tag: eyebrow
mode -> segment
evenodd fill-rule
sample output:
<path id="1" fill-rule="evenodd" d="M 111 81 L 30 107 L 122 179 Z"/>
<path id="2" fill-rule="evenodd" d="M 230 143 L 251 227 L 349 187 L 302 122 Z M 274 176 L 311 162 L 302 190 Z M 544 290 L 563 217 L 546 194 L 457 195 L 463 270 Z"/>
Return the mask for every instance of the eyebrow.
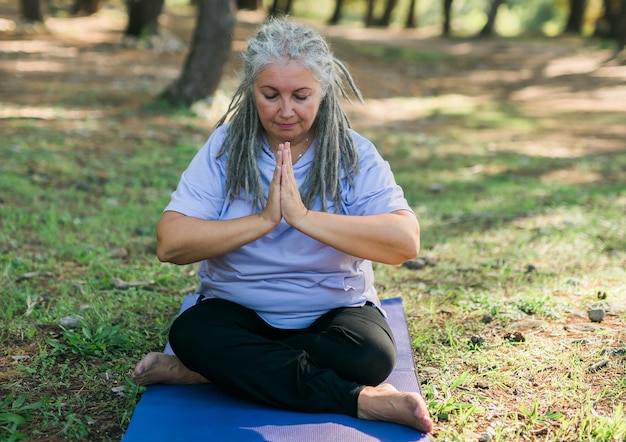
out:
<path id="1" fill-rule="evenodd" d="M 312 91 L 313 89 L 314 88 L 306 87 L 302 87 L 291 91 L 292 93 L 296 92 L 307 91 Z M 259 86 L 259 89 L 268 88 L 269 88 L 273 90 L 278 91 L 278 89 L 272 86 L 268 85 L 263 85 Z"/>

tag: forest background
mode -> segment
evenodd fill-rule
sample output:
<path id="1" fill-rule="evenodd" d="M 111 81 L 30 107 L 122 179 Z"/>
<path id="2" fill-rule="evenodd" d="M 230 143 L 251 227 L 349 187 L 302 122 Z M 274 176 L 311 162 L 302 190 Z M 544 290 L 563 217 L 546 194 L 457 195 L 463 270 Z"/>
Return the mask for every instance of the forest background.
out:
<path id="1" fill-rule="evenodd" d="M 508 1 L 498 13 L 494 37 L 475 38 L 485 22 L 489 1 L 454 1 L 450 36 L 443 38 L 441 1 L 419 1 L 416 29 L 403 28 L 401 1 L 390 27 L 363 27 L 364 2 L 347 1 L 341 23 L 328 26 L 333 1 L 294 1 L 292 14 L 327 35 L 337 56 L 345 61 L 365 95 L 365 104 L 346 105 L 354 128 L 371 138 L 391 165 L 422 225 L 422 255 L 402 266 L 375 266 L 380 297 L 403 297 L 423 393 L 437 422 L 435 440 L 626 441 L 625 393 L 626 255 L 626 70 L 612 40 L 594 36 L 603 2 L 589 0 L 581 34 L 563 34 L 568 4 L 551 0 Z M 0 384 L 0 440 L 120 440 L 143 391 L 128 379 L 133 366 L 145 352 L 163 349 L 170 323 L 184 295 L 195 289 L 195 267 L 160 264 L 154 256 L 154 226 L 185 166 L 210 133 L 237 85 L 238 55 L 249 35 L 265 18 L 265 10 L 237 11 L 230 54 L 214 95 L 187 108 L 172 107 L 158 98 L 180 76 L 193 36 L 198 11 L 186 2 L 165 2 L 158 39 L 126 39 L 128 16 L 123 2 L 103 2 L 95 14 L 70 15 L 71 1 L 48 1 L 43 25 L 22 22 L 18 1 L 0 0 Z"/>

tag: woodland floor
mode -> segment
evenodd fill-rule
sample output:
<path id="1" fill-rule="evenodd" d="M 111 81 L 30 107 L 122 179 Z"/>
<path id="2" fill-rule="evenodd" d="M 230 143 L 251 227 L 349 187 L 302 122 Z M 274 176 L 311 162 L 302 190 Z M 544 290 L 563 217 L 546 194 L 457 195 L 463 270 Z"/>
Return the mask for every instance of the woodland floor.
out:
<path id="1" fill-rule="evenodd" d="M 626 68 L 616 60 L 605 62 L 612 54 L 611 48 L 599 49 L 597 43 L 573 37 L 549 38 L 482 39 L 440 38 L 425 30 L 366 29 L 356 26 L 329 27 L 316 24 L 330 39 L 337 56 L 346 63 L 364 94 L 367 103 L 349 107 L 354 128 L 376 128 L 391 135 L 398 130 L 419 130 L 429 135 L 451 130 L 445 118 L 428 116 L 410 97 L 441 97 L 462 109 L 493 99 L 513 103 L 528 116 L 542 120 L 545 126 L 554 130 L 546 131 L 540 143 L 534 137 L 510 136 L 507 128 L 477 126 L 473 136 L 493 143 L 493 148 L 533 155 L 565 158 L 624 150 L 626 141 L 626 123 L 598 126 L 590 116 L 597 112 L 626 112 Z M 169 11 L 161 22 L 169 45 L 179 41 L 184 45 L 177 50 L 149 50 L 124 46 L 122 36 L 125 23 L 119 12 L 107 11 L 91 17 L 46 17 L 46 28 L 14 27 L 17 1 L 0 1 L 0 134 L 5 130 L 3 121 L 18 118 L 44 120 L 55 118 L 54 103 L 65 100 L 74 86 L 89 83 L 94 90 L 111 90 L 99 108 L 76 110 L 76 115 L 65 114 L 54 122 L 72 133 L 79 119 L 89 115 L 96 119 L 116 121 L 117 133 L 133 135 L 117 139 L 117 143 L 133 143 L 137 137 L 150 137 L 161 143 L 174 143 L 177 137 L 176 128 L 161 132 L 158 114 L 148 118 L 135 111 L 145 99 L 145 93 L 128 93 L 126 85 L 139 82 L 156 95 L 177 78 L 186 56 L 186 46 L 194 25 L 194 16 Z M 245 40 L 261 21 L 259 14 L 240 13 L 233 48 L 242 49 Z M 231 88 L 238 65 L 236 54 L 227 65 L 224 83 Z M 563 172 L 556 178 L 570 183 L 591 181 L 595 177 Z M 401 62 L 396 55 L 418 50 L 427 62 Z M 200 143 L 214 124 L 213 110 L 206 108 L 205 133 L 196 133 Z M 105 140 L 107 135 L 94 131 L 92 136 Z M 368 42 L 367 50 L 359 50 L 358 42 Z M 224 97 L 216 96 L 216 104 L 223 106 Z M 25 355 L 38 349 L 23 348 Z"/>

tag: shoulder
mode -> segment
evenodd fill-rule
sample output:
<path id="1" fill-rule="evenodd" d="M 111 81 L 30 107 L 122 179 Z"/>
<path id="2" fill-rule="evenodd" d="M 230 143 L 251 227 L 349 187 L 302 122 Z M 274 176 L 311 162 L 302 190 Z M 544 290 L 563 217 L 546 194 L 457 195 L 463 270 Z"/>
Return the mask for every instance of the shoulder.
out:
<path id="1" fill-rule="evenodd" d="M 229 133 L 229 129 L 230 123 L 225 124 L 215 128 L 209 137 L 207 144 L 211 145 L 211 150 L 215 149 L 219 150 L 224 142 L 224 140 L 228 137 Z"/>
<path id="2" fill-rule="evenodd" d="M 350 133 L 353 139 L 355 148 L 358 154 L 359 158 L 359 162 L 362 166 L 363 163 L 378 162 L 383 160 L 377 148 L 372 141 L 351 128 Z"/>

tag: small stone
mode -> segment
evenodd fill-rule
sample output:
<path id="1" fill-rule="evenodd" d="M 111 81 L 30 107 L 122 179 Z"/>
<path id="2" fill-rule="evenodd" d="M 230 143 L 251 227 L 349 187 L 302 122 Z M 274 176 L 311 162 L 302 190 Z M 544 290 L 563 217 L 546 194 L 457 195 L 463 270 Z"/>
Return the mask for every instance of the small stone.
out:
<path id="1" fill-rule="evenodd" d="M 622 356 L 626 355 L 626 348 L 622 348 L 612 347 L 613 348 L 609 348 L 603 349 L 600 353 L 600 355 L 605 355 L 611 357 Z"/>
<path id="2" fill-rule="evenodd" d="M 76 328 L 80 326 L 84 320 L 83 316 L 77 315 L 69 315 L 71 316 L 67 316 L 60 319 L 60 325 L 64 328 L 68 329 L 72 329 Z"/>
<path id="3" fill-rule="evenodd" d="M 590 320 L 597 323 L 602 322 L 605 316 L 605 310 L 601 308 L 593 308 L 588 310 L 588 315 Z"/>
<path id="4" fill-rule="evenodd" d="M 427 262 L 423 259 L 421 258 L 417 258 L 412 260 L 404 262 L 401 266 L 412 270 L 419 270 L 425 267 Z"/>
<path id="5" fill-rule="evenodd" d="M 471 344 L 475 346 L 481 346 L 484 344 L 485 340 L 482 336 L 477 335 L 473 335 L 470 339 Z"/>
<path id="6" fill-rule="evenodd" d="M 484 313 L 481 320 L 484 324 L 488 324 L 492 322 L 493 321 L 493 317 L 491 314 L 487 313 L 485 315 Z"/>
<path id="7" fill-rule="evenodd" d="M 590 373 L 594 373 L 608 365 L 609 361 L 608 359 L 604 359 L 590 366 L 587 371 Z"/>
<path id="8" fill-rule="evenodd" d="M 589 339 L 583 338 L 579 338 L 577 339 L 573 339 L 568 342 L 573 345 L 587 345 L 591 344 L 591 341 Z"/>
<path id="9" fill-rule="evenodd" d="M 491 440 L 492 438 L 492 436 L 488 433 L 482 433 L 478 439 L 479 442 L 487 442 Z"/>
<path id="10" fill-rule="evenodd" d="M 125 386 L 118 386 L 111 388 L 111 391 L 117 395 L 121 397 L 125 397 L 126 396 L 124 392 L 125 390 Z"/>
<path id="11" fill-rule="evenodd" d="M 428 186 L 428 190 L 433 193 L 440 193 L 444 191 L 445 190 L 445 186 L 443 184 L 439 183 L 432 183 Z"/>
<path id="12" fill-rule="evenodd" d="M 107 381 L 112 381 L 117 380 L 118 376 L 119 378 L 119 373 L 114 371 L 113 372 L 109 371 L 105 371 L 105 372 L 98 373 L 97 376 L 98 378 Z"/>
<path id="13" fill-rule="evenodd" d="M 575 323 L 573 324 L 569 324 L 564 326 L 564 330 L 571 332 L 593 332 L 598 330 L 602 328 L 594 324 L 590 323 Z"/>
<path id="14" fill-rule="evenodd" d="M 525 338 L 523 334 L 519 332 L 509 332 L 504 335 L 504 339 L 516 343 L 525 342 Z"/>

